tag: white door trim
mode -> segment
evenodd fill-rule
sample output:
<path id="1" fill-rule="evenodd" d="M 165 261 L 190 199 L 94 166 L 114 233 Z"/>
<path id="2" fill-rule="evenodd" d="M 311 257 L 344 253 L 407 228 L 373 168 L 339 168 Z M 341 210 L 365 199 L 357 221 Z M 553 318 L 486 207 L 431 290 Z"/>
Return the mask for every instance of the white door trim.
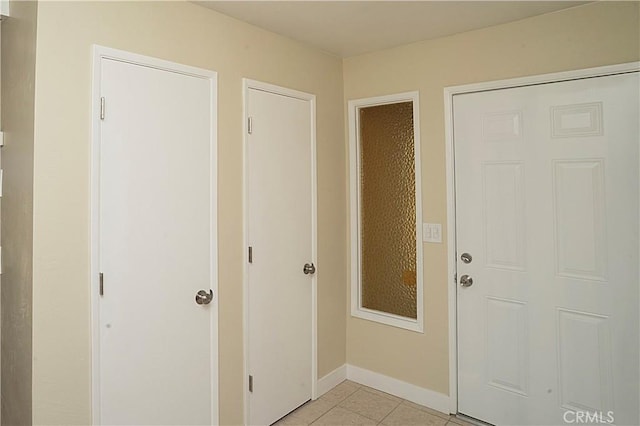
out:
<path id="1" fill-rule="evenodd" d="M 627 73 L 640 71 L 640 61 L 622 64 L 531 76 L 465 85 L 444 87 L 446 162 L 447 204 L 447 240 L 448 276 L 449 348 L 449 396 L 451 413 L 456 413 L 458 408 L 457 367 L 458 360 L 457 347 L 457 285 L 454 278 L 456 271 L 456 223 L 455 200 L 455 169 L 453 119 L 453 95 L 526 86 Z"/>
<path id="2" fill-rule="evenodd" d="M 110 59 L 210 80 L 211 113 L 210 146 L 212 170 L 210 177 L 211 188 L 217 188 L 217 75 L 215 71 L 207 70 L 97 45 L 93 45 L 93 57 L 91 114 L 90 213 L 90 273 L 92 356 L 92 424 L 100 424 L 100 347 L 99 343 L 100 311 L 99 279 L 100 267 L 100 216 L 100 192 L 100 127 L 101 63 L 102 59 Z M 211 341 L 211 371 L 212 395 L 216 397 L 211 406 L 211 420 L 214 425 L 219 424 L 218 371 L 218 355 L 218 319 L 217 312 L 212 316 L 211 330 L 213 335 Z M 218 298 L 217 216 L 217 195 L 211 198 L 211 280 L 210 287 Z"/>
<path id="3" fill-rule="evenodd" d="M 248 104 L 249 90 L 254 89 L 308 101 L 310 106 L 309 110 L 311 122 L 311 184 L 312 216 L 311 220 L 312 226 L 312 258 L 318 268 L 322 268 L 317 262 L 317 167 L 316 144 L 316 99 L 315 95 L 254 80 L 243 78 L 243 120 L 242 124 L 243 140 L 243 258 L 244 265 L 243 272 L 243 342 L 244 370 L 243 385 L 244 407 L 244 424 L 246 425 L 249 419 L 248 365 L 249 355 L 249 335 L 248 331 L 249 321 L 248 315 L 249 295 L 248 276 L 249 278 L 248 261 L 248 182 Z M 312 399 L 317 399 L 317 279 L 318 273 L 311 275 L 312 295 L 311 347 L 312 375 L 311 379 L 312 389 Z"/>

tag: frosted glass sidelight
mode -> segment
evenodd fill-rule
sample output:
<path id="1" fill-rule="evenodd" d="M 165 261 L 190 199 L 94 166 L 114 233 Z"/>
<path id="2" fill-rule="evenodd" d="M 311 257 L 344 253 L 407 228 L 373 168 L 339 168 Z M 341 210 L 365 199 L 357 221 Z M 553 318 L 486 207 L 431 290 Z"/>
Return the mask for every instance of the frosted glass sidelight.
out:
<path id="1" fill-rule="evenodd" d="M 360 190 L 361 288 L 361 304 L 363 308 L 384 312 L 413 319 L 417 318 L 416 261 L 416 221 L 413 102 L 403 102 L 359 108 L 360 138 Z"/>

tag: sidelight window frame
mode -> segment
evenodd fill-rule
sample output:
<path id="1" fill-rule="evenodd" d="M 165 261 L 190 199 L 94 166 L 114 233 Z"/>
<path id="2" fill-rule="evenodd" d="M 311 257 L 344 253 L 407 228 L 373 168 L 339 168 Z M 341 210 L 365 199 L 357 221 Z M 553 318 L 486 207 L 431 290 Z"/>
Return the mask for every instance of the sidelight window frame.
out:
<path id="1" fill-rule="evenodd" d="M 354 317 L 420 333 L 424 333 L 424 310 L 422 216 L 421 166 L 419 96 L 419 91 L 406 92 L 382 96 L 357 99 L 348 101 L 349 149 L 349 190 L 350 222 L 350 272 L 351 316 Z M 362 307 L 362 270 L 361 207 L 361 184 L 360 169 L 361 165 L 360 122 L 360 110 L 364 108 L 405 102 L 412 102 L 413 110 L 415 197 L 416 228 L 415 232 L 416 246 L 416 319 Z"/>

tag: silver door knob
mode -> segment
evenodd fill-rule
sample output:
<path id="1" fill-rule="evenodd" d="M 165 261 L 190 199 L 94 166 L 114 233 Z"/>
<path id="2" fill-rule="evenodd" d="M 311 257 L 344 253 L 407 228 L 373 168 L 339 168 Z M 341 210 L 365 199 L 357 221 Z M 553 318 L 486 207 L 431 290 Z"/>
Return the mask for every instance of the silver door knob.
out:
<path id="1" fill-rule="evenodd" d="M 470 276 L 465 274 L 460 277 L 460 285 L 463 287 L 469 287 L 473 284 L 473 280 Z"/>
<path id="2" fill-rule="evenodd" d="M 314 274 L 316 271 L 316 269 L 313 263 L 309 264 L 310 263 L 306 263 L 303 268 L 303 272 L 308 275 L 310 274 Z"/>
<path id="3" fill-rule="evenodd" d="M 198 305 L 206 305 L 210 303 L 212 301 L 213 297 L 213 291 L 210 289 L 208 293 L 206 290 L 200 290 L 196 293 L 195 300 Z"/>

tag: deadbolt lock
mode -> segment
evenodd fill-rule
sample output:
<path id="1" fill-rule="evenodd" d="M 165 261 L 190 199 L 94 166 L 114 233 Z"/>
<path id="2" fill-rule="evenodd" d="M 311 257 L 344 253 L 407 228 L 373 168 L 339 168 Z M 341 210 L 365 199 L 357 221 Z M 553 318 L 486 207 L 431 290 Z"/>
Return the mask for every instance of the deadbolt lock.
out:
<path id="1" fill-rule="evenodd" d="M 472 257 L 468 252 L 467 254 L 466 252 L 461 255 L 461 260 L 466 264 L 468 264 L 472 262 Z"/>

